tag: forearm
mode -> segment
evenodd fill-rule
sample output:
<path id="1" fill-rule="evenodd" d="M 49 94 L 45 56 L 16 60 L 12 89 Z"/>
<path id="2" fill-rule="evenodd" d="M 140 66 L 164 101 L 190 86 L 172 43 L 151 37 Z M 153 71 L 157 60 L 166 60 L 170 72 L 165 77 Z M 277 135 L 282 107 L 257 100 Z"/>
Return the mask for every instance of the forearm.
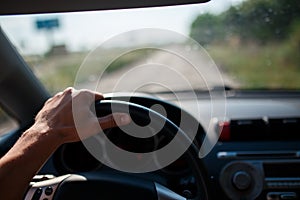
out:
<path id="1" fill-rule="evenodd" d="M 17 200 L 22 199 L 25 192 L 32 178 L 38 171 L 51 154 L 62 144 L 61 138 L 57 138 L 57 134 L 52 134 L 48 132 L 38 132 L 33 129 L 30 129 L 24 133 L 17 142 L 7 154 L 0 159 L 0 199 L 13 200 Z"/>
<path id="2" fill-rule="evenodd" d="M 80 139 L 89 137 L 98 133 L 99 133 L 99 124 L 102 129 L 111 128 L 120 125 L 125 125 L 131 122 L 130 116 L 124 113 L 116 113 L 98 119 L 91 110 L 91 105 L 94 101 L 104 99 L 101 94 L 85 90 L 77 91 L 72 88 L 68 88 L 63 92 L 57 94 L 47 101 L 42 109 L 37 115 L 35 119 L 35 124 L 21 136 L 21 137 L 8 153 L 0 159 L 0 199 L 11 200 L 18 200 L 22 198 L 33 176 L 37 173 L 44 163 L 49 157 L 60 145 L 64 143 L 80 141 Z M 77 133 L 77 128 L 74 123 L 72 106 L 75 101 L 77 104 L 77 113 L 81 115 L 80 128 L 82 137 L 79 137 Z"/>

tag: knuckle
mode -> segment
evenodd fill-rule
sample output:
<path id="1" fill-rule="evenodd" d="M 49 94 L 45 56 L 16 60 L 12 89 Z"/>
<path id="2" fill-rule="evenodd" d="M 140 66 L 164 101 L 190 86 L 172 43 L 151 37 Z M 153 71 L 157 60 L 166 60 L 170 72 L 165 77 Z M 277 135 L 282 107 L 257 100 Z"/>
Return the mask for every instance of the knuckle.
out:
<path id="1" fill-rule="evenodd" d="M 52 101 L 53 99 L 53 97 L 49 98 L 45 103 L 46 104 Z"/>
<path id="2" fill-rule="evenodd" d="M 67 92 L 71 92 L 75 89 L 72 87 L 68 87 L 63 91 Z"/>
<path id="3" fill-rule="evenodd" d="M 74 89 L 75 88 L 69 87 L 63 91 L 63 94 L 65 94 L 69 95 L 73 93 Z"/>

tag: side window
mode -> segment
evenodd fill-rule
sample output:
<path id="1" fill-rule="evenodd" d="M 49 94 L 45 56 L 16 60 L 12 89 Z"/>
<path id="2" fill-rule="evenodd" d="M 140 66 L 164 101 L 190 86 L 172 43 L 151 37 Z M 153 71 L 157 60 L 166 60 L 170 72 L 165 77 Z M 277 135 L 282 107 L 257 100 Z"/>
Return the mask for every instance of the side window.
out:
<path id="1" fill-rule="evenodd" d="M 11 131 L 12 130 L 16 129 L 19 126 L 17 122 L 13 119 L 6 113 L 5 112 L 0 106 L 0 137 L 5 134 Z"/>

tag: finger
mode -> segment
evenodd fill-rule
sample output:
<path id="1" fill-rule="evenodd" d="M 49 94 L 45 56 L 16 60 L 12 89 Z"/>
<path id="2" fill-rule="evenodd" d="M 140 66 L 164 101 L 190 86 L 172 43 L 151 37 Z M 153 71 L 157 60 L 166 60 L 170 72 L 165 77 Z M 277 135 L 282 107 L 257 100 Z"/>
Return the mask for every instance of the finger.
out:
<path id="1" fill-rule="evenodd" d="M 104 99 L 103 95 L 101 93 L 95 92 L 95 101 Z"/>
<path id="2" fill-rule="evenodd" d="M 97 92 L 85 89 L 81 89 L 83 90 L 80 90 L 80 95 L 84 96 L 89 99 L 93 101 L 98 100 L 100 100 L 104 98 L 102 94 Z"/>
<path id="3" fill-rule="evenodd" d="M 65 92 L 59 92 L 55 94 L 54 97 L 62 96 L 64 93 Z"/>
<path id="4" fill-rule="evenodd" d="M 73 87 L 69 87 L 67 88 L 62 92 L 72 93 L 71 92 L 75 90 Z"/>
<path id="5" fill-rule="evenodd" d="M 55 99 L 71 95 L 74 90 L 75 92 L 75 89 L 71 87 L 66 88 L 64 91 L 63 91 L 56 93 L 53 97 L 49 99 L 50 100 L 46 102 L 48 102 L 52 100 L 53 99 Z"/>
<path id="6" fill-rule="evenodd" d="M 98 120 L 102 129 L 106 129 L 115 127 L 129 124 L 131 121 L 131 119 L 129 115 L 124 113 L 113 113 L 115 114 L 111 114 L 104 117 L 99 118 Z"/>

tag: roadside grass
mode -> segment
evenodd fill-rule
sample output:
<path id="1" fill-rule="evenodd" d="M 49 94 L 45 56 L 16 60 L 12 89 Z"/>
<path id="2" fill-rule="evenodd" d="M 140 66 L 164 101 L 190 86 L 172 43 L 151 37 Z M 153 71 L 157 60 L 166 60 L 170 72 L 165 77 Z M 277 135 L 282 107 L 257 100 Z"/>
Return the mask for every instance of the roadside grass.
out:
<path id="1" fill-rule="evenodd" d="M 78 53 L 70 53 L 66 55 L 52 56 L 29 56 L 25 57 L 26 62 L 27 62 L 35 74 L 41 81 L 49 91 L 52 94 L 62 90 L 67 87 L 74 86 L 75 80 L 77 84 L 78 83 L 84 83 L 88 81 L 91 77 L 98 76 L 106 67 L 105 73 L 111 73 L 122 68 L 127 66 L 141 59 L 144 59 L 144 56 L 150 52 L 143 50 L 137 50 L 124 54 L 120 56 L 120 52 L 124 50 L 117 48 L 113 49 L 109 49 L 101 50 L 101 53 L 97 54 L 97 51 L 91 59 L 85 60 L 88 54 L 89 53 L 84 52 Z M 83 64 L 84 66 L 81 70 L 80 67 Z M 76 77 L 78 71 L 80 75 Z"/>
<path id="2" fill-rule="evenodd" d="M 289 89 L 300 88 L 300 72 L 299 51 L 294 43 L 295 38 L 285 43 L 279 44 L 258 45 L 256 44 L 243 44 L 235 45 L 225 44 L 209 45 L 206 49 L 221 70 L 233 77 L 238 81 L 242 88 L 250 89 L 271 88 L 276 88 Z M 65 88 L 73 85 L 79 68 L 87 55 L 86 51 L 81 53 L 72 53 L 62 56 L 34 57 L 26 57 L 26 61 L 28 62 L 32 69 L 49 91 L 53 94 Z M 77 83 L 84 83 L 94 77 L 96 80 L 102 70 L 108 66 L 105 73 L 111 73 L 124 67 L 139 61 L 141 59 L 146 59 L 151 54 L 151 50 L 138 50 L 123 54 L 119 54 L 123 49 L 104 49 L 100 54 L 96 53 L 93 59 L 89 59 L 83 64 L 88 66 L 81 70 L 76 80 Z"/>
<path id="3" fill-rule="evenodd" d="M 121 68 L 125 66 L 127 66 L 133 63 L 145 58 L 150 54 L 151 54 L 151 50 L 145 49 L 138 49 L 124 54 L 112 62 L 110 64 L 106 71 L 108 73 L 110 73 Z"/>
<path id="4" fill-rule="evenodd" d="M 58 56 L 36 57 L 33 58 L 29 57 L 25 57 L 25 60 L 31 68 L 34 73 L 49 91 L 52 95 L 53 94 L 67 87 L 73 86 L 75 80 L 76 74 L 80 66 L 80 65 L 86 54 L 84 53 L 73 53 L 75 54 L 70 54 Z"/>
<path id="5" fill-rule="evenodd" d="M 235 77 L 240 83 L 242 88 L 249 88 L 254 89 L 266 88 L 273 89 L 271 88 L 291 89 L 300 88 L 300 68 L 299 63 L 289 59 L 290 55 L 290 52 L 294 52 L 290 43 L 284 43 L 282 44 L 270 44 L 263 46 L 252 44 L 246 45 L 246 44 L 234 46 L 226 45 L 212 45 L 206 48 L 209 54 L 220 68 L 231 76 Z M 298 51 L 296 52 L 295 56 L 300 56 Z"/>

